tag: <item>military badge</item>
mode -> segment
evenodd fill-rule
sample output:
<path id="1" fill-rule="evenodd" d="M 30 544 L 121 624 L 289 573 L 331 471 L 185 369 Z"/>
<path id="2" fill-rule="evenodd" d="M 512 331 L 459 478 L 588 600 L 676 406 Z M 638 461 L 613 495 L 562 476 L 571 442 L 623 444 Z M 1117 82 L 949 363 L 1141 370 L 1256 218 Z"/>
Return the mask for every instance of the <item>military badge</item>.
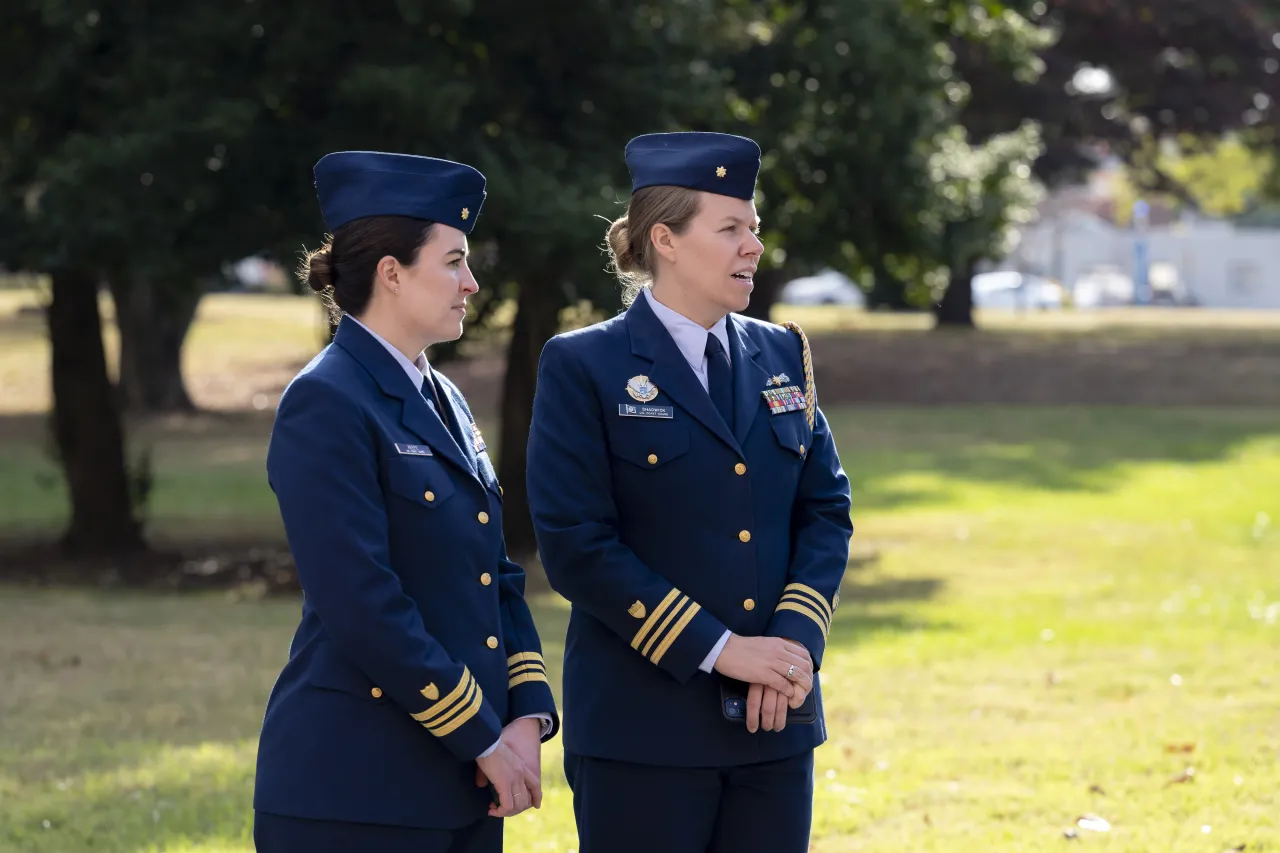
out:
<path id="1" fill-rule="evenodd" d="M 781 386 L 791 381 L 785 373 L 771 377 L 766 383 L 767 386 Z"/>
<path id="2" fill-rule="evenodd" d="M 437 687 L 434 683 L 430 683 L 419 692 L 428 700 L 433 701 L 439 698 L 439 691 Z"/>
<path id="3" fill-rule="evenodd" d="M 647 611 L 644 605 L 641 601 L 637 600 L 629 607 L 628 612 L 629 614 L 638 619 L 643 619 L 646 615 Z"/>
<path id="4" fill-rule="evenodd" d="M 473 443 L 474 449 L 477 454 L 484 452 L 488 447 L 484 440 L 480 430 L 473 421 L 470 425 L 473 436 Z"/>
<path id="5" fill-rule="evenodd" d="M 634 399 L 642 403 L 647 403 L 656 398 L 659 392 L 656 386 L 652 384 L 647 376 L 641 375 L 637 375 L 628 380 L 626 387 L 627 393 Z"/>
<path id="6" fill-rule="evenodd" d="M 797 386 L 791 385 L 777 388 L 769 388 L 761 392 L 772 416 L 789 412 L 805 410 L 807 401 L 804 392 Z"/>

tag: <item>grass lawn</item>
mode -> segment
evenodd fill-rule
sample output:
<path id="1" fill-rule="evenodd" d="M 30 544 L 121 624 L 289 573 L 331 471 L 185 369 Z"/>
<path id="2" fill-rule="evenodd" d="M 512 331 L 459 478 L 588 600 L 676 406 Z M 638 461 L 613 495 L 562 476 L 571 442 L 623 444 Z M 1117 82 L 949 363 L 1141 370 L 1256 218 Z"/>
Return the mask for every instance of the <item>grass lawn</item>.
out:
<path id="1" fill-rule="evenodd" d="M 855 489 L 855 562 L 847 577 L 823 671 L 831 741 L 818 752 L 814 851 L 1052 851 L 1071 845 L 1103 851 L 1280 851 L 1280 452 L 1280 418 L 1275 410 L 941 407 L 840 409 L 829 412 Z M 253 759 L 263 702 L 288 648 L 297 602 L 7 589 L 0 608 L 0 851 L 250 851 Z M 274 511 L 261 477 L 261 442 L 236 444 L 233 425 L 193 439 L 184 453 L 171 436 L 169 470 L 186 463 L 195 472 L 165 488 L 203 492 L 202 511 L 266 524 Z M 557 738 L 543 753 L 547 795 L 542 812 L 510 821 L 508 850 L 565 851 L 576 847 Z M 536 605 L 550 662 L 558 659 L 566 615 L 561 601 L 546 595 Z M 1063 836 L 1086 813 L 1109 821 L 1108 832 L 1077 827 L 1075 842 Z"/>

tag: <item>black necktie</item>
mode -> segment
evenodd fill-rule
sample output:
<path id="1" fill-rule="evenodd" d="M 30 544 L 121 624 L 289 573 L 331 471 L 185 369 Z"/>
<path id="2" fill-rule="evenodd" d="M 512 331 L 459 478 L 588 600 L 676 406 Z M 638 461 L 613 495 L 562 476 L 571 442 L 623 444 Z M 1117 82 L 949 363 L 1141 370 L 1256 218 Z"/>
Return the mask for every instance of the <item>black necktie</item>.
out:
<path id="1" fill-rule="evenodd" d="M 732 429 L 733 419 L 733 397 L 732 370 L 729 358 L 718 337 L 712 333 L 708 333 L 704 351 L 707 361 L 708 391 L 726 425 Z"/>
<path id="2" fill-rule="evenodd" d="M 465 447 L 460 425 L 454 416 L 453 407 L 445 404 L 446 395 L 439 385 L 432 371 L 429 369 L 423 380 L 423 390 L 424 396 L 431 394 L 428 398 L 434 403 L 436 411 L 447 430 L 461 449 Z"/>

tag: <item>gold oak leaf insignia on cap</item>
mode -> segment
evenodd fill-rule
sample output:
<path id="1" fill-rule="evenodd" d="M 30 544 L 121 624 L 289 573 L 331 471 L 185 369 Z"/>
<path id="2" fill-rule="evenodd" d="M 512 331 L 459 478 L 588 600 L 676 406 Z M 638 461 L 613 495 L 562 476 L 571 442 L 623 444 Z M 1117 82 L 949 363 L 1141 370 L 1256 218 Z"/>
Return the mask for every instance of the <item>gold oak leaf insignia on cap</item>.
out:
<path id="1" fill-rule="evenodd" d="M 716 169 L 716 173 L 717 177 L 721 178 L 725 177 L 727 173 L 727 169 L 723 166 L 718 166 Z"/>
<path id="2" fill-rule="evenodd" d="M 464 220 L 468 219 L 470 214 L 469 208 L 464 207 L 461 212 L 461 218 Z"/>
<path id="3" fill-rule="evenodd" d="M 647 611 L 644 605 L 641 601 L 637 600 L 632 604 L 628 610 L 628 613 L 635 618 L 642 619 L 646 616 Z"/>

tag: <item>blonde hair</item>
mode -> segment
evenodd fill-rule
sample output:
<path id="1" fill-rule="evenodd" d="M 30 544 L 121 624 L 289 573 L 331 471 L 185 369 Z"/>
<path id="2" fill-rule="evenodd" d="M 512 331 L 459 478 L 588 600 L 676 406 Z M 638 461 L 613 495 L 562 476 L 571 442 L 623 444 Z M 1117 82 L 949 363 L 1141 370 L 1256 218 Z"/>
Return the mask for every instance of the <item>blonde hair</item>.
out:
<path id="1" fill-rule="evenodd" d="M 639 294 L 641 289 L 651 285 L 656 267 L 655 251 L 650 236 L 652 228 L 659 223 L 665 224 L 676 235 L 683 234 L 699 209 L 699 197 L 696 191 L 677 186 L 653 186 L 640 189 L 630 199 L 626 213 L 610 224 L 606 238 L 611 270 L 623 286 L 623 304 L 630 305 Z"/>

